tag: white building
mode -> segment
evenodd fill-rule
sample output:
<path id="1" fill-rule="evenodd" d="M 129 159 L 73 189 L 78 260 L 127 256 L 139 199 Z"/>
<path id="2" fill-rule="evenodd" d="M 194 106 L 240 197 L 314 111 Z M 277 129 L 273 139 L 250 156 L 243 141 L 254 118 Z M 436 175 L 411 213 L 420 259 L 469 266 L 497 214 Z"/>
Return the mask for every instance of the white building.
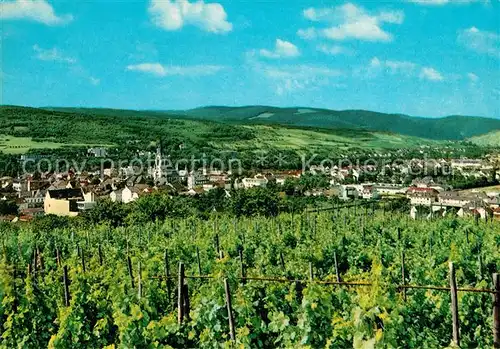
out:
<path id="1" fill-rule="evenodd" d="M 439 194 L 437 190 L 430 188 L 425 188 L 413 187 L 408 189 L 407 194 L 407 198 L 409 198 L 412 206 L 429 206 L 433 204 L 437 201 L 438 195 Z"/>
<path id="2" fill-rule="evenodd" d="M 408 187 L 398 186 L 394 185 L 380 184 L 373 187 L 377 190 L 377 191 L 379 195 L 384 196 L 392 196 L 405 195 L 407 190 L 408 190 Z"/>
<path id="3" fill-rule="evenodd" d="M 129 203 L 136 200 L 141 196 L 146 194 L 150 192 L 151 190 L 147 185 L 143 184 L 138 184 L 136 185 L 131 187 L 127 186 L 123 189 L 121 194 L 122 202 L 125 203 Z"/>
<path id="4" fill-rule="evenodd" d="M 356 185 L 352 184 L 354 185 L 340 185 L 339 188 L 339 198 L 343 200 L 356 199 L 362 196 L 363 186 L 361 185 Z"/>
<path id="5" fill-rule="evenodd" d="M 443 192 L 439 194 L 438 200 L 438 204 L 443 206 L 456 207 L 462 207 L 475 199 L 475 198 L 468 196 L 461 195 L 457 192 L 447 191 L 449 192 Z"/>
<path id="6" fill-rule="evenodd" d="M 362 198 L 368 200 L 378 199 L 380 196 L 377 190 L 374 186 L 364 186 L 363 189 L 362 194 Z"/>
<path id="7" fill-rule="evenodd" d="M 451 162 L 451 167 L 455 169 L 478 169 L 482 168 L 483 162 L 482 164 L 482 160 L 476 159 L 453 159 Z"/>
<path id="8" fill-rule="evenodd" d="M 210 181 L 209 177 L 206 174 L 199 171 L 191 171 L 188 176 L 187 181 L 188 189 L 192 189 L 196 187 L 203 186 L 209 183 Z"/>
<path id="9" fill-rule="evenodd" d="M 101 148 L 97 147 L 95 148 L 91 148 L 87 151 L 90 156 L 99 157 L 106 157 L 107 155 L 107 151 L 105 148 Z"/>
<path id="10" fill-rule="evenodd" d="M 115 190 L 110 193 L 110 198 L 112 202 L 122 202 L 122 189 L 117 189 L 119 190 Z"/>
<path id="11" fill-rule="evenodd" d="M 266 187 L 268 183 L 268 179 L 264 176 L 260 174 L 259 174 L 257 175 L 256 175 L 252 178 L 243 178 L 242 180 L 242 184 L 244 188 L 249 189 L 247 188 L 257 187 L 261 187 L 265 188 Z"/>

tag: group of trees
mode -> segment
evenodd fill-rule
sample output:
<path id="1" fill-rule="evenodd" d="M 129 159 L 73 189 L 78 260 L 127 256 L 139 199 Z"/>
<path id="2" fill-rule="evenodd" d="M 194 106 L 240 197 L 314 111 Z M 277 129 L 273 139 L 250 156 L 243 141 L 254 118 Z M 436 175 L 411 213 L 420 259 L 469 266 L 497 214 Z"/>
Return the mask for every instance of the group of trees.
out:
<path id="1" fill-rule="evenodd" d="M 449 178 L 448 182 L 453 188 L 458 189 L 467 189 L 497 185 L 500 183 L 496 178 L 497 171 L 495 169 L 488 177 L 482 176 L 478 177 L 472 176 L 466 177 L 460 174 L 455 174 Z"/>

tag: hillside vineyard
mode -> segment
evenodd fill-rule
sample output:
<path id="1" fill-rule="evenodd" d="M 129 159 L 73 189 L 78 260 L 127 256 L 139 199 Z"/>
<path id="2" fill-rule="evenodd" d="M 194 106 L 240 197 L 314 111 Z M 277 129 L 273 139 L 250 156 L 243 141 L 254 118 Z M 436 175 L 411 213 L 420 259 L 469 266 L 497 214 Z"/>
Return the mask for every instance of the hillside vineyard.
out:
<path id="1" fill-rule="evenodd" d="M 453 262 L 457 292 L 460 347 L 488 348 L 493 346 L 492 297 L 493 275 L 500 267 L 500 227 L 498 222 L 478 222 L 445 218 L 428 221 L 409 221 L 407 216 L 379 211 L 371 214 L 341 210 L 335 212 L 283 214 L 275 218 L 235 218 L 223 215 L 212 217 L 206 221 L 197 219 L 169 220 L 161 223 L 112 229 L 104 226 L 71 230 L 59 229 L 47 231 L 33 230 L 32 226 L 1 226 L 2 251 L 0 269 L 0 324 L 0 348 L 96 348 L 101 347 L 136 348 L 201 347 L 284 348 L 299 347 L 322 348 L 446 348 L 454 339 L 448 263 Z M 437 286 L 431 289 L 407 288 L 403 286 Z M 465 292 L 464 288 L 476 290 L 485 292 Z"/>

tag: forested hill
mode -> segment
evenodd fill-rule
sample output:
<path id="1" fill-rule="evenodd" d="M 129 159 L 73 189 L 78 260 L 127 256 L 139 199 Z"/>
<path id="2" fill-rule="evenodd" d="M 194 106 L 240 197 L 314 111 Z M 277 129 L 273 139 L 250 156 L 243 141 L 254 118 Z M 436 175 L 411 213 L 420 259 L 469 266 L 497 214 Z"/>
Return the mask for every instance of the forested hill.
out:
<path id="1" fill-rule="evenodd" d="M 331 129 L 363 129 L 377 131 L 383 131 L 406 135 L 439 140 L 461 140 L 495 131 L 500 129 L 500 119 L 469 116 L 451 116 L 439 118 L 431 118 L 415 117 L 399 114 L 390 114 L 361 110 L 353 110 L 337 111 L 325 109 L 307 108 L 282 108 L 263 106 L 229 107 L 213 106 L 181 111 L 141 111 L 142 115 L 166 116 L 176 118 L 183 118 L 207 120 L 230 123 L 251 124 L 275 124 L 293 126 L 300 126 Z M 127 110 L 71 108 L 47 108 L 47 109 L 95 114 L 120 115 L 126 116 L 135 114 L 138 112 Z"/>

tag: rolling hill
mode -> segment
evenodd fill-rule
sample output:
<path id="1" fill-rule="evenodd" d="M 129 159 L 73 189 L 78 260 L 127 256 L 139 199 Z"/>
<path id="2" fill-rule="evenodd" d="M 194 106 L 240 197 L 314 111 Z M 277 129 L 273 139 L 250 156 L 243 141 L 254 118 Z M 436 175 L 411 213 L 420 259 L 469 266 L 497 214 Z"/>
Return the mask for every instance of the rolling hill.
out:
<path id="1" fill-rule="evenodd" d="M 342 152 L 348 149 L 386 149 L 417 148 L 424 145 L 433 146 L 448 144 L 449 142 L 428 139 L 380 131 L 374 131 L 358 128 L 323 128 L 291 125 L 263 124 L 227 119 L 217 122 L 214 116 L 205 118 L 175 114 L 171 112 L 124 110 L 106 109 L 56 108 L 46 109 L 12 106 L 0 106 L 0 152 L 15 154 L 24 153 L 32 149 L 66 148 L 62 145 L 80 147 L 97 145 L 129 149 L 130 144 L 145 149 L 160 139 L 166 144 L 174 145 L 184 144 L 185 150 L 222 151 L 236 151 L 253 152 L 259 150 L 287 150 L 299 152 L 322 151 Z"/>
<path id="2" fill-rule="evenodd" d="M 324 109 L 306 108 L 281 108 L 261 106 L 251 106 L 247 107 L 207 107 L 175 112 L 189 118 L 256 124 L 275 124 L 324 128 L 340 128 L 363 129 L 379 131 L 384 131 L 411 136 L 442 140 L 461 140 L 488 133 L 495 130 L 500 130 L 500 120 L 473 116 L 451 116 L 440 118 L 432 118 L 414 117 L 398 114 L 388 114 L 362 110 L 353 110 L 337 111 Z"/>
<path id="3" fill-rule="evenodd" d="M 264 106 L 227 107 L 221 106 L 208 106 L 189 110 L 169 111 L 142 111 L 103 109 L 65 108 L 47 108 L 47 109 L 71 112 L 127 116 L 136 114 L 201 120 L 237 124 L 268 124 L 302 127 L 310 127 L 324 129 L 359 129 L 388 132 L 398 134 L 437 140 L 462 140 L 500 130 L 500 119 L 496 119 L 471 116 L 450 116 L 439 118 L 432 118 L 416 117 L 399 114 L 390 114 L 361 110 L 347 110 L 341 111 L 313 108 L 283 108 Z"/>

